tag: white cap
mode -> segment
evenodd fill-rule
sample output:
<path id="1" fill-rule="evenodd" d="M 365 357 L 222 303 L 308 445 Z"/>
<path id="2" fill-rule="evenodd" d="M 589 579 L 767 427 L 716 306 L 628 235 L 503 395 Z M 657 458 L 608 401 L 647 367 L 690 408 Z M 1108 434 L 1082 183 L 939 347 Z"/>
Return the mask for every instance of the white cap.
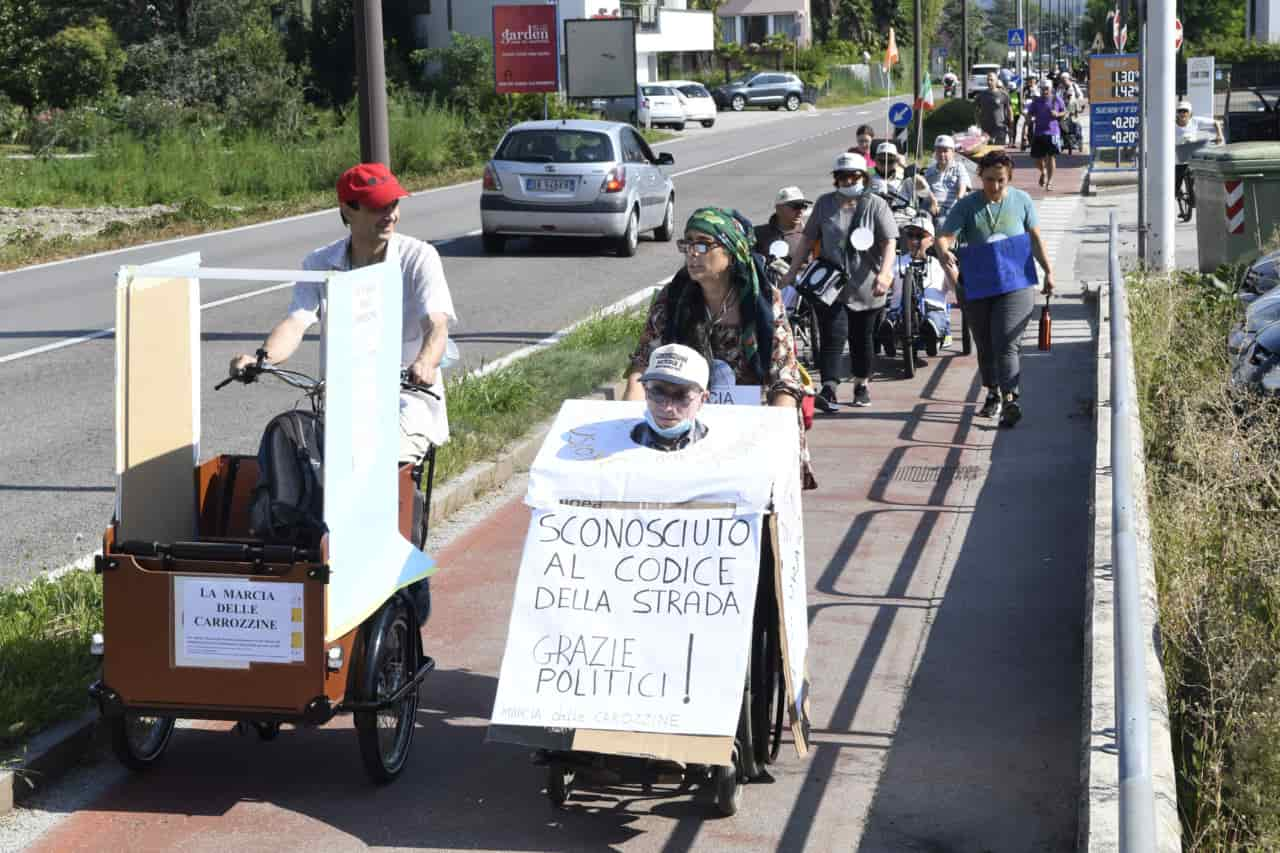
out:
<path id="1" fill-rule="evenodd" d="M 904 227 L 914 227 L 925 231 L 931 236 L 935 234 L 932 218 L 927 216 L 917 216 L 906 223 Z"/>
<path id="2" fill-rule="evenodd" d="M 844 172 L 860 172 L 864 174 L 868 172 L 868 166 L 866 160 L 861 154 L 854 152 L 845 152 L 838 155 L 832 169 L 833 173 Z"/>
<path id="3" fill-rule="evenodd" d="M 876 149 L 876 155 L 887 154 L 891 154 L 897 156 L 899 153 L 893 142 L 889 141 L 883 141 Z"/>
<path id="4" fill-rule="evenodd" d="M 779 190 L 775 199 L 775 206 L 780 205 L 796 203 L 812 204 L 812 202 L 805 198 L 803 191 L 797 186 L 787 186 Z"/>
<path id="5" fill-rule="evenodd" d="M 1193 112 L 1192 104 L 1187 100 L 1184 99 L 1177 102 L 1175 112 L 1181 110 L 1185 110 L 1189 112 Z"/>
<path id="6" fill-rule="evenodd" d="M 656 348 L 651 354 L 648 368 L 642 376 L 641 381 L 659 380 L 681 385 L 694 386 L 706 390 L 709 378 L 709 367 L 706 359 L 695 350 L 687 346 L 679 344 L 669 344 Z"/>
<path id="7" fill-rule="evenodd" d="M 951 135 L 941 134 L 935 138 L 934 148 L 942 148 L 955 149 L 955 140 Z"/>

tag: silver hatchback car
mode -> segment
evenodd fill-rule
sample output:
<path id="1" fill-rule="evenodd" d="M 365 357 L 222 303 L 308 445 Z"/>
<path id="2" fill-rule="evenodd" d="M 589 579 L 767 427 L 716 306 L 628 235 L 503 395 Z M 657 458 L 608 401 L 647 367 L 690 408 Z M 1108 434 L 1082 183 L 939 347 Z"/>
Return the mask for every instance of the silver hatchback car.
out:
<path id="1" fill-rule="evenodd" d="M 501 253 L 507 237 L 532 236 L 602 237 L 612 242 L 619 256 L 634 256 L 641 232 L 652 231 L 656 240 L 669 241 L 674 237 L 675 195 L 673 183 L 661 167 L 675 164 L 671 153 L 656 154 L 633 127 L 620 123 L 584 120 L 525 121 L 509 129 L 484 169 L 481 200 L 482 243 L 486 253 Z"/>

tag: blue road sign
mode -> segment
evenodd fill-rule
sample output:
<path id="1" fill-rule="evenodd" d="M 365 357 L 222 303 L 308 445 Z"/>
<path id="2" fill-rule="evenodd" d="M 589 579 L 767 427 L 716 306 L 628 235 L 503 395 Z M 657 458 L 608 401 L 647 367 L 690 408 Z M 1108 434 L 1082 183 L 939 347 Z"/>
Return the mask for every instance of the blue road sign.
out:
<path id="1" fill-rule="evenodd" d="M 1095 148 L 1122 148 L 1137 147 L 1141 133 L 1141 120 L 1138 102 L 1111 102 L 1091 105 L 1090 126 L 1091 146 Z"/>
<path id="2" fill-rule="evenodd" d="M 904 102 L 898 102 L 891 106 L 888 114 L 890 122 L 896 127 L 902 128 L 908 126 L 913 116 L 913 111 L 911 106 Z"/>
<path id="3" fill-rule="evenodd" d="M 1008 42 L 1008 46 L 1013 48 L 1024 47 L 1026 43 L 1026 38 L 1025 29 L 1019 28 L 1007 29 Z"/>

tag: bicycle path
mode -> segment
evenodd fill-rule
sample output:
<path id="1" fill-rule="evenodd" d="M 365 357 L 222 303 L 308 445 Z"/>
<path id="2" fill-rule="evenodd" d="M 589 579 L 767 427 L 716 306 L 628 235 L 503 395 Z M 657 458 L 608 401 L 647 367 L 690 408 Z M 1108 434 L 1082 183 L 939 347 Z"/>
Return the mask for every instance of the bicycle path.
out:
<path id="1" fill-rule="evenodd" d="M 530 850 L 1027 851 L 1074 849 L 1080 748 L 1081 633 L 1089 528 L 1088 488 L 1092 462 L 1093 328 L 1069 269 L 1060 269 L 1052 352 L 1034 352 L 1034 323 L 1024 367 L 1025 418 L 1015 430 L 1002 430 L 975 415 L 981 402 L 974 359 L 949 351 L 906 380 L 895 362 L 883 362 L 872 386 L 873 406 L 821 417 L 809 437 L 821 488 L 804 496 L 810 600 L 813 752 L 801 760 L 785 746 L 771 784 L 749 785 L 737 817 L 716 820 L 712 805 L 665 787 L 576 791 L 565 810 L 552 810 L 541 791 L 544 776 L 522 749 L 484 743 L 528 512 L 517 497 L 506 502 L 442 552 L 427 643 L 440 665 L 426 684 L 413 758 L 397 784 L 374 790 L 363 778 L 354 737 L 345 721 L 317 731 L 287 732 L 270 744 L 208 728 L 178 731 L 163 766 L 118 785 L 43 836 L 31 850 Z M 1053 244 L 1062 264 L 1075 258 L 1070 232 Z"/>

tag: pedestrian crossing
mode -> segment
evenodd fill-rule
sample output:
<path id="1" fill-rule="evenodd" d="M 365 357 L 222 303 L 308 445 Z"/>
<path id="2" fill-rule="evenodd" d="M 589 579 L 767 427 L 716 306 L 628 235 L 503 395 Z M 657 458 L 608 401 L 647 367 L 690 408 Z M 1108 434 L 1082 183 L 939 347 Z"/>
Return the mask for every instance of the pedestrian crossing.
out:
<path id="1" fill-rule="evenodd" d="M 1036 203 L 1040 231 L 1049 260 L 1058 278 L 1069 278 L 1073 272 L 1069 269 L 1059 269 L 1059 263 L 1062 247 L 1067 244 L 1076 228 L 1082 220 L 1081 214 L 1082 198 L 1072 196 L 1043 199 Z M 1062 260 L 1069 260 L 1063 256 Z"/>

